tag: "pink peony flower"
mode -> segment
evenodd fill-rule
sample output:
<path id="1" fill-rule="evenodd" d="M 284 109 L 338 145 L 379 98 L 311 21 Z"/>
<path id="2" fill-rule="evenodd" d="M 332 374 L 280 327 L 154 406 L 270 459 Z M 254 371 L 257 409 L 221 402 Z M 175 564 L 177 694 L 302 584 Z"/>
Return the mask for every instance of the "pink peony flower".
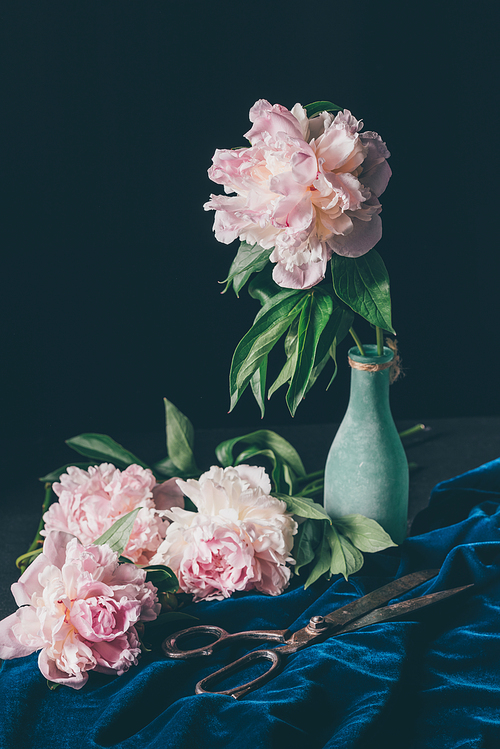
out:
<path id="1" fill-rule="evenodd" d="M 56 529 L 74 535 L 84 544 L 90 544 L 98 538 L 119 518 L 136 508 L 141 507 L 137 517 L 124 555 L 136 564 L 147 564 L 164 538 L 169 521 L 164 514 L 165 510 L 175 505 L 183 506 L 182 493 L 173 479 L 157 486 L 152 472 L 137 465 L 132 465 L 121 471 L 111 464 L 103 464 L 90 468 L 86 471 L 76 467 L 69 467 L 58 483 L 53 483 L 53 489 L 60 501 L 51 505 L 43 517 L 45 525 L 44 535 Z"/>
<path id="2" fill-rule="evenodd" d="M 197 514 L 174 506 L 168 513 L 172 521 L 166 536 L 150 563 L 167 565 L 176 573 L 181 589 L 194 595 L 194 601 L 228 598 L 234 591 L 246 591 L 254 588 L 270 595 L 279 595 L 290 581 L 290 569 L 286 563 L 294 563 L 290 553 L 293 546 L 293 536 L 297 531 L 297 524 L 286 510 L 286 503 L 270 496 L 271 483 L 263 468 L 241 465 L 224 469 L 214 466 L 197 480 L 177 481 L 179 486 L 198 508 Z"/>
<path id="3" fill-rule="evenodd" d="M 139 639 L 134 625 L 139 621 L 151 621 L 157 617 L 161 609 L 154 586 L 145 580 L 146 572 L 130 564 L 118 564 L 118 555 L 108 546 L 83 545 L 75 538 L 61 531 L 48 533 L 44 543 L 43 551 L 11 588 L 19 610 L 0 622 L 0 659 L 10 659 L 27 655 L 40 649 L 38 663 L 42 674 L 49 680 L 79 689 L 84 685 L 91 670 L 120 675 L 137 662 L 140 651 Z"/>
<path id="4" fill-rule="evenodd" d="M 215 237 L 227 245 L 238 237 L 252 245 L 256 243 L 265 249 L 273 249 L 269 259 L 275 264 L 273 275 L 275 283 L 286 288 L 307 289 L 322 280 L 332 252 L 351 257 L 361 256 L 374 247 L 381 237 L 381 207 L 378 198 L 386 188 L 391 172 L 386 160 L 390 154 L 380 137 L 374 132 L 359 133 L 363 125 L 347 109 L 335 115 L 325 112 L 308 120 L 305 108 L 297 104 L 290 110 L 260 99 L 250 110 L 251 130 L 245 135 L 252 147 L 233 150 L 216 150 L 208 176 L 216 183 L 223 185 L 226 194 L 237 193 L 231 196 L 212 195 L 203 208 L 216 211 L 214 226 Z"/>

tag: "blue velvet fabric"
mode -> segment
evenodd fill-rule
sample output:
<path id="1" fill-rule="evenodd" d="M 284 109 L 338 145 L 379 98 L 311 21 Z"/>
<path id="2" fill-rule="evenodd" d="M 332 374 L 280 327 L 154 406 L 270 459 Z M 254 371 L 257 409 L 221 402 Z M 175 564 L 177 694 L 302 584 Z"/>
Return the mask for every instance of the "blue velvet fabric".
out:
<path id="1" fill-rule="evenodd" d="M 4 663 L 0 675 L 0 748 L 48 748 L 187 749 L 282 747 L 301 749 L 331 748 L 440 749 L 500 747 L 500 459 L 435 487 L 429 507 L 414 522 L 416 533 L 399 548 L 368 556 L 362 571 L 348 580 L 320 581 L 305 592 L 296 582 L 278 599 L 244 593 L 226 601 L 196 604 L 189 609 L 204 623 L 217 623 L 232 632 L 247 628 L 301 628 L 314 614 L 324 614 L 404 574 L 424 568 L 441 567 L 440 575 L 406 596 L 413 596 L 474 582 L 472 592 L 425 610 L 406 621 L 380 624 L 318 644 L 289 657 L 285 670 L 272 681 L 239 701 L 220 695 L 193 695 L 196 681 L 243 652 L 239 647 L 196 662 L 165 660 L 157 651 L 142 657 L 141 664 L 119 678 L 93 674 L 80 692 L 65 687 L 50 692 L 33 656 Z"/>

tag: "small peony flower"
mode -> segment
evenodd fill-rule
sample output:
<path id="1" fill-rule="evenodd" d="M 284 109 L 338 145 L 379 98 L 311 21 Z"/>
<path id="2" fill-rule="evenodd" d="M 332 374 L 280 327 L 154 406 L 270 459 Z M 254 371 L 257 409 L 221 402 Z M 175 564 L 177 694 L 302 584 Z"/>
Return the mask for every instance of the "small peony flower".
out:
<path id="1" fill-rule="evenodd" d="M 118 519 L 136 508 L 141 507 L 133 527 L 124 555 L 136 564 L 147 565 L 164 538 L 169 521 L 165 518 L 164 511 L 175 505 L 183 506 L 182 493 L 173 479 L 157 486 L 152 471 L 133 464 L 122 471 L 111 464 L 102 464 L 85 470 L 75 467 L 69 467 L 58 483 L 53 483 L 53 489 L 60 501 L 52 504 L 43 517 L 45 525 L 44 535 L 54 530 L 64 531 L 75 536 L 85 545 L 90 544 L 102 535 Z"/>
<path id="2" fill-rule="evenodd" d="M 228 244 L 237 238 L 252 245 L 257 243 L 265 249 L 273 249 L 270 259 L 275 265 L 273 279 L 282 288 L 309 289 L 324 278 L 327 263 L 333 252 L 350 257 L 358 257 L 368 252 L 381 239 L 381 206 L 378 199 L 386 187 L 392 172 L 386 161 L 390 154 L 379 135 L 369 131 L 361 133 L 363 125 L 347 109 L 334 115 L 326 111 L 310 119 L 302 105 L 296 104 L 291 111 L 280 105 L 260 100 L 250 109 L 251 130 L 245 134 L 251 147 L 232 150 L 216 150 L 208 176 L 215 182 L 224 186 L 225 193 L 232 196 L 213 195 L 203 208 L 216 211 L 214 229 L 218 241 Z"/>
<path id="3" fill-rule="evenodd" d="M 140 651 L 139 639 L 134 625 L 140 621 L 153 621 L 161 611 L 154 586 L 145 580 L 146 572 L 130 564 L 119 564 L 117 555 L 107 544 L 84 546 L 75 538 L 61 531 L 49 532 L 44 542 L 43 551 L 11 588 L 19 610 L 0 622 L 0 659 L 10 659 L 27 655 L 40 649 L 38 662 L 41 672 L 48 680 L 80 689 L 88 679 L 88 672 L 93 670 L 109 674 L 120 675 L 137 662 Z"/>
<path id="4" fill-rule="evenodd" d="M 194 600 L 219 600 L 229 597 L 233 592 L 254 589 L 272 595 L 279 595 L 289 583 L 290 570 L 286 563 L 294 563 L 290 553 L 293 546 L 293 536 L 297 531 L 297 524 L 286 510 L 286 503 L 270 496 L 271 484 L 268 476 L 263 468 L 241 465 L 224 469 L 214 466 L 197 480 L 177 481 L 184 494 L 190 498 L 199 510 L 196 514 L 174 506 L 167 514 L 172 520 L 165 537 L 151 563 L 168 565 L 176 573 L 182 590 L 194 595 Z"/>

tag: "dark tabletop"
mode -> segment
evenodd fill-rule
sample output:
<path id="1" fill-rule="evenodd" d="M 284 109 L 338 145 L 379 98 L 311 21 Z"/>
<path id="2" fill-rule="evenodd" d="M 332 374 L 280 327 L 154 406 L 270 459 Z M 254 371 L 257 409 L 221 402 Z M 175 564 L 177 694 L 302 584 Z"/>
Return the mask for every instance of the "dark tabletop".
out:
<path id="1" fill-rule="evenodd" d="M 473 469 L 500 456 L 500 417 L 477 417 L 477 418 L 431 419 L 424 422 L 431 430 L 404 442 L 409 462 L 418 465 L 410 472 L 409 526 L 418 512 L 427 506 L 431 490 L 438 483 Z M 19 573 L 14 564 L 16 558 L 28 548 L 36 532 L 43 499 L 43 486 L 36 477 L 78 457 L 63 445 L 38 444 L 33 446 L 33 459 L 28 465 L 39 469 L 31 476 L 25 475 L 21 481 L 3 487 L 1 502 L 2 518 L 0 525 L 0 619 L 12 613 L 16 607 L 9 586 L 18 579 Z M 324 467 L 328 451 L 338 426 L 333 424 L 270 427 L 292 443 L 299 453 L 308 472 L 319 470 Z M 254 428 L 197 430 L 195 434 L 195 453 L 199 467 L 204 471 L 216 462 L 214 450 L 221 441 L 253 431 Z M 113 434 L 115 439 L 136 454 L 152 462 L 163 457 L 165 452 L 163 434 Z M 398 429 L 402 430 L 414 425 L 416 421 L 397 422 Z"/>

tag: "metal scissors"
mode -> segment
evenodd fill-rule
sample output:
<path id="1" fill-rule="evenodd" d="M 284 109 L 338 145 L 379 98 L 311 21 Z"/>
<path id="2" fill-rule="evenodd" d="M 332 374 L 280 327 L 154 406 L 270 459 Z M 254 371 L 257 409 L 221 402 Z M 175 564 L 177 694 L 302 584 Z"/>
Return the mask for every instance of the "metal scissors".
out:
<path id="1" fill-rule="evenodd" d="M 472 584 L 450 589 L 389 605 L 384 605 L 437 575 L 440 569 L 431 569 L 412 573 L 396 580 L 324 616 L 313 616 L 304 628 L 292 633 L 287 630 L 252 630 L 230 634 L 220 627 L 213 625 L 200 625 L 183 630 L 165 639 L 161 645 L 166 657 L 177 659 L 193 658 L 211 655 L 214 651 L 237 641 L 254 640 L 279 643 L 276 648 L 254 650 L 201 680 L 197 684 L 195 690 L 197 694 L 207 693 L 228 695 L 237 699 L 258 688 L 274 677 L 283 665 L 286 656 L 330 637 L 354 631 L 373 624 L 394 620 L 455 595 L 469 588 Z M 230 689 L 217 691 L 210 688 L 234 674 L 244 670 L 250 665 L 259 661 L 271 661 L 271 666 L 267 671 L 250 681 Z M 178 644 L 200 635 L 210 635 L 216 639 L 208 645 L 190 650 L 181 649 Z"/>

